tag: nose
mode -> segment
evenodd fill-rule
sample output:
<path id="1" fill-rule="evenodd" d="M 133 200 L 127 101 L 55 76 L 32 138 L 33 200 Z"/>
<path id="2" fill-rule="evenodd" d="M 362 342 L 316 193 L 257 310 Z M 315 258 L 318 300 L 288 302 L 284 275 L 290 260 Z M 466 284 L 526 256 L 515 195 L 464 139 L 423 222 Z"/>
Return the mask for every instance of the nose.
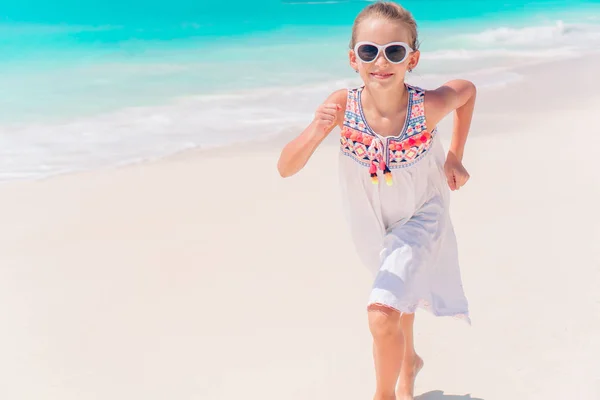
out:
<path id="1" fill-rule="evenodd" d="M 386 67 L 388 63 L 387 59 L 385 56 L 384 51 L 381 51 L 378 55 L 376 60 L 375 60 L 374 64 L 381 68 Z"/>

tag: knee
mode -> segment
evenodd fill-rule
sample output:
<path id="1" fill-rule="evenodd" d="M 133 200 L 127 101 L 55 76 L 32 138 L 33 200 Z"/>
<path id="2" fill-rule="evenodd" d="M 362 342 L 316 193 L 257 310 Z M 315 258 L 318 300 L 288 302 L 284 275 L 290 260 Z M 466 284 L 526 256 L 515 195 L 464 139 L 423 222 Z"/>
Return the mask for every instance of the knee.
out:
<path id="1" fill-rule="evenodd" d="M 372 335 L 375 340 L 385 340 L 391 338 L 395 338 L 401 334 L 400 317 L 400 313 L 385 306 L 371 305 L 368 310 L 369 328 Z"/>

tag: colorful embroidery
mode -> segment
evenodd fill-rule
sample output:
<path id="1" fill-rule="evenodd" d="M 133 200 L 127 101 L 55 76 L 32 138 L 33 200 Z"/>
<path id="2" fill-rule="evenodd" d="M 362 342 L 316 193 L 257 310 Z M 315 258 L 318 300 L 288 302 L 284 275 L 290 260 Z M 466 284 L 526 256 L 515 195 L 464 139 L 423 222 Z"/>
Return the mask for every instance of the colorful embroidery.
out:
<path id="1" fill-rule="evenodd" d="M 401 168 L 409 165 L 427 152 L 431 146 L 433 136 L 427 131 L 422 131 L 422 130 L 403 140 L 392 138 L 388 139 L 389 161 L 390 168 Z"/>
<path id="2" fill-rule="evenodd" d="M 426 127 L 424 111 L 424 90 L 407 85 L 409 92 L 409 103 L 407 107 L 408 114 L 406 123 L 401 134 L 397 136 L 382 137 L 376 134 L 367 124 L 363 114 L 360 102 L 361 88 L 349 90 L 343 130 L 341 137 L 341 150 L 345 155 L 349 156 L 362 165 L 369 168 L 369 173 L 374 184 L 379 184 L 377 173 L 378 169 L 383 172 L 385 180 L 388 185 L 392 185 L 392 175 L 390 169 L 403 168 L 412 165 L 426 153 L 431 146 L 436 131 L 429 132 Z"/>

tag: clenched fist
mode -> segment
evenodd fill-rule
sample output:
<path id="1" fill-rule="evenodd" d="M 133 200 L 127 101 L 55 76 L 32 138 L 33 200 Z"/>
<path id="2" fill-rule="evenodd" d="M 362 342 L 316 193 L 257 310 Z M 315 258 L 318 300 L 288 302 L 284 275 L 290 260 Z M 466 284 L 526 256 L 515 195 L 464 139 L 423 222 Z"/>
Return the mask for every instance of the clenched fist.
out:
<path id="1" fill-rule="evenodd" d="M 328 132 L 339 122 L 338 120 L 339 116 L 338 112 L 342 109 L 341 105 L 333 103 L 326 103 L 320 105 L 317 109 L 315 113 L 314 121 L 318 130 L 321 132 Z"/>
<path id="2" fill-rule="evenodd" d="M 469 180 L 470 176 L 469 174 L 462 164 L 461 160 L 460 160 L 451 152 L 449 152 L 444 166 L 444 169 L 447 180 L 449 186 L 452 191 L 460 189 Z"/>

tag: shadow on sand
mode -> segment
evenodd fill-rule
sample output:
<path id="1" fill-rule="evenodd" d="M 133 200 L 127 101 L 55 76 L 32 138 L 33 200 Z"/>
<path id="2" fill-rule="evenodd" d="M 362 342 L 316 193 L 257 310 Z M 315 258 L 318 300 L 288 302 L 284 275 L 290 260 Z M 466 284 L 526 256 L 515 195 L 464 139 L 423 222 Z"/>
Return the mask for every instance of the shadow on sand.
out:
<path id="1" fill-rule="evenodd" d="M 473 397 L 469 394 L 465 395 L 446 395 L 443 391 L 439 390 L 429 392 L 425 393 L 416 397 L 415 396 L 415 400 L 484 400 L 484 399 Z"/>

